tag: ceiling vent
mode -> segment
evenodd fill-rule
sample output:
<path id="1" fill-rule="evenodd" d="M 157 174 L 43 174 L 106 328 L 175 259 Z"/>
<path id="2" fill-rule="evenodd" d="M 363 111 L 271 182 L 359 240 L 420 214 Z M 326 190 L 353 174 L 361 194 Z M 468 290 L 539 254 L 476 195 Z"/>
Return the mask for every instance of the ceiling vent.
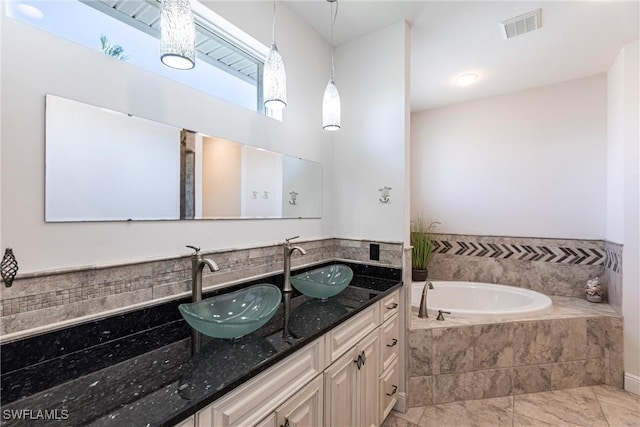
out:
<path id="1" fill-rule="evenodd" d="M 501 22 L 501 26 L 504 39 L 512 38 L 537 29 L 541 27 L 541 8 L 527 13 L 517 16 Z"/>

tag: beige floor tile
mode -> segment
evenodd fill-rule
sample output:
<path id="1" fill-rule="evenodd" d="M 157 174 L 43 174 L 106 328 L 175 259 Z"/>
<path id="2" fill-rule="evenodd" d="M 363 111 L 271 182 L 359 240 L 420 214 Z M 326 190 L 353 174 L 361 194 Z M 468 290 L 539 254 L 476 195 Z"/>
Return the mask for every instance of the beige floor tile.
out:
<path id="1" fill-rule="evenodd" d="M 557 427 L 542 421 L 522 415 L 518 413 L 514 413 L 514 420 L 513 427 Z"/>
<path id="2" fill-rule="evenodd" d="M 620 406 L 627 407 L 630 409 L 640 410 L 640 396 L 628 392 L 622 389 L 616 387 L 605 385 L 601 385 L 592 387 L 597 398 L 603 407 L 608 404 L 614 404 Z"/>
<path id="3" fill-rule="evenodd" d="M 571 389 L 554 391 L 514 396 L 514 413 L 553 425 L 565 427 L 607 427 L 608 425 L 592 387 L 583 387 Z"/>
<path id="4" fill-rule="evenodd" d="M 593 388 L 602 410 L 610 426 L 615 427 L 640 427 L 640 397 L 615 387 L 609 386 L 595 386 Z"/>
<path id="5" fill-rule="evenodd" d="M 421 406 L 415 407 L 410 408 L 404 413 L 396 411 L 392 411 L 391 414 L 394 414 L 398 418 L 400 418 L 414 424 L 418 424 L 425 410 L 425 406 Z"/>
<path id="6" fill-rule="evenodd" d="M 387 417 L 382 424 L 381 427 L 418 427 L 418 425 L 409 421 L 398 416 L 399 413 L 392 411 Z"/>
<path id="7" fill-rule="evenodd" d="M 640 415 L 637 409 L 632 409 L 625 407 L 614 405 L 608 405 L 606 406 L 602 406 L 602 410 L 608 422 L 610 427 L 640 427 Z"/>
<path id="8" fill-rule="evenodd" d="M 420 421 L 419 426 L 424 427 L 512 427 L 513 421 L 513 397 L 502 397 L 490 399 L 463 401 L 451 403 L 428 406 L 425 411 Z"/>

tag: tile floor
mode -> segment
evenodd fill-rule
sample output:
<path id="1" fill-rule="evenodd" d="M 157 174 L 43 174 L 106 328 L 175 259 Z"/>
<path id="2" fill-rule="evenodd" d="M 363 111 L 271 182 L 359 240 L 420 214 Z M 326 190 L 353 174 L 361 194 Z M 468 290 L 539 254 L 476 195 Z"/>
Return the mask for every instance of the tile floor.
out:
<path id="1" fill-rule="evenodd" d="M 421 407 L 413 407 L 406 413 L 392 412 L 381 426 L 386 427 L 547 427 L 640 427 L 640 397 L 615 387 L 604 385 L 600 386 L 586 387 L 479 400 L 471 400 Z"/>

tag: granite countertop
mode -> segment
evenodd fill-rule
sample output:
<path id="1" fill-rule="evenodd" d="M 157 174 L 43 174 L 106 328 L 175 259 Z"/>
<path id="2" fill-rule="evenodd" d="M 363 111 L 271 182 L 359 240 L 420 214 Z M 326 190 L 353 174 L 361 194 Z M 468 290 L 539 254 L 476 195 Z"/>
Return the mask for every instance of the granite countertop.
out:
<path id="1" fill-rule="evenodd" d="M 312 341 L 401 286 L 400 269 L 345 263 L 354 270 L 354 279 L 342 293 L 325 301 L 315 300 L 298 293 L 284 294 L 278 311 L 268 323 L 256 332 L 236 340 L 224 340 L 204 337 L 200 352 L 191 356 L 191 329 L 180 316 L 176 305 L 189 300 L 183 299 L 1 345 L 2 369 L 1 382 L 2 426 L 37 425 L 68 425 L 115 426 L 173 426 Z M 272 283 L 282 287 L 282 275 L 275 275 L 228 288 L 224 292 L 259 283 Z"/>

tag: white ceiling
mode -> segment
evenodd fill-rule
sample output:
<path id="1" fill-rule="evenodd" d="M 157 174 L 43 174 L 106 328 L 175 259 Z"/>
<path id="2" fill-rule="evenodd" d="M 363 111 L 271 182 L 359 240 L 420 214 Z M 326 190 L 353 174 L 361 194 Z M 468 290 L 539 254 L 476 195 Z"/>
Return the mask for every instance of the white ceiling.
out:
<path id="1" fill-rule="evenodd" d="M 411 111 L 419 111 L 589 76 L 606 71 L 612 63 L 623 45 L 638 38 L 639 18 L 639 1 L 548 1 L 534 2 L 512 1 L 384 1 L 340 0 L 334 35 L 334 44 L 339 45 L 404 19 L 410 23 L 412 29 L 411 54 Z M 287 1 L 288 5 L 326 39 L 330 40 L 330 4 L 323 0 Z M 499 22 L 538 8 L 542 8 L 542 28 L 509 40 L 503 40 Z M 476 72 L 481 78 L 473 85 L 461 88 L 453 84 L 454 77 L 465 72 Z M 335 74 L 339 80 L 339 68 Z"/>

